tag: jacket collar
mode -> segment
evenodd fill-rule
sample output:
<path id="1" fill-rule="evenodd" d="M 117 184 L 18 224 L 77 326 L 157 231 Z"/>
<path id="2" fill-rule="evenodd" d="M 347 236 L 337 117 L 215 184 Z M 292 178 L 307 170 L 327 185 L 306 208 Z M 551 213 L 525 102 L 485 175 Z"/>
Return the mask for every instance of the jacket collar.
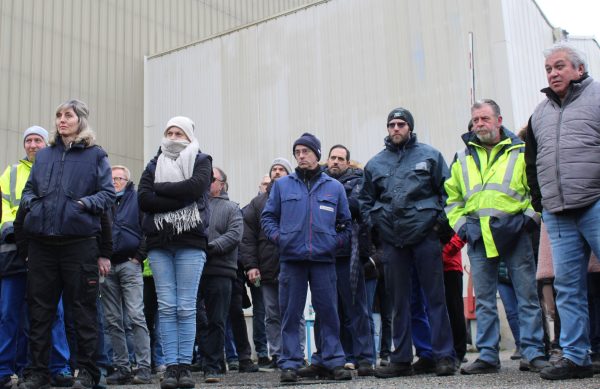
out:
<path id="1" fill-rule="evenodd" d="M 397 153 L 401 150 L 412 147 L 417 143 L 417 135 L 413 132 L 411 132 L 410 138 L 406 141 L 403 143 L 399 145 L 397 145 L 391 142 L 391 140 L 389 136 L 385 137 L 384 141 L 386 149 L 393 152 Z"/>
<path id="2" fill-rule="evenodd" d="M 569 89 L 565 98 L 570 97 L 574 98 L 578 96 L 584 88 L 585 89 L 591 82 L 592 84 L 593 80 L 586 71 L 580 79 L 570 81 Z M 563 105 L 560 98 L 550 87 L 546 87 L 540 90 L 545 94 L 549 100 L 552 100 L 560 106 Z"/>

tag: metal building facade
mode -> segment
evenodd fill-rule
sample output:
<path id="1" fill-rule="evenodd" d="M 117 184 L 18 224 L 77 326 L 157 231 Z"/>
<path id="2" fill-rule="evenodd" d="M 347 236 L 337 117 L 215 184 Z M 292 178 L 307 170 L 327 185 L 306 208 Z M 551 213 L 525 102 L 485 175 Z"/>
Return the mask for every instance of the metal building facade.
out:
<path id="1" fill-rule="evenodd" d="M 324 155 L 333 144 L 342 143 L 350 148 L 353 158 L 364 163 L 382 148 L 387 114 L 394 107 L 403 106 L 411 110 L 415 118 L 415 132 L 420 140 L 439 148 L 450 162 L 456 150 L 462 147 L 459 135 L 466 130 L 472 98 L 493 98 L 501 106 L 506 126 L 515 130 L 522 126 L 542 97 L 538 90 L 547 85 L 542 51 L 553 43 L 555 30 L 547 21 L 533 0 L 450 0 L 441 2 L 433 0 L 329 0 L 316 3 L 293 12 L 176 50 L 149 57 L 146 64 L 145 139 L 144 151 L 147 160 L 155 154 L 166 122 L 171 116 L 182 114 L 195 119 L 202 149 L 213 156 L 215 165 L 222 167 L 230 176 L 230 197 L 244 205 L 255 193 L 259 179 L 267 172 L 273 157 L 282 156 L 292 159 L 291 144 L 303 131 L 312 131 L 321 139 Z"/>
<path id="2" fill-rule="evenodd" d="M 90 123 L 97 133 L 99 143 L 108 151 L 111 162 L 131 166 L 134 177 L 138 177 L 143 165 L 143 56 L 196 41 L 306 4 L 313 0 L 0 0 L 0 164 L 2 168 L 24 156 L 21 139 L 23 130 L 34 123 L 52 129 L 55 108 L 66 99 L 74 97 L 84 100 L 90 106 Z"/>

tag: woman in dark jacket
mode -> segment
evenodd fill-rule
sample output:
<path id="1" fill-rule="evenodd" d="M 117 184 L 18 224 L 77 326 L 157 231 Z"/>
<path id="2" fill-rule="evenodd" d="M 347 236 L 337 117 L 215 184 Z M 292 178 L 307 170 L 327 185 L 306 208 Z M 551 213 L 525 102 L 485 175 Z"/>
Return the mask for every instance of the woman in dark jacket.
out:
<path id="1" fill-rule="evenodd" d="M 99 262 L 103 260 L 97 238 L 101 232 L 101 215 L 113 206 L 115 196 L 110 165 L 105 151 L 95 144 L 95 136 L 87 123 L 89 111 L 85 103 L 77 100 L 70 100 L 57 107 L 55 121 L 56 131 L 51 138 L 48 146 L 38 152 L 27 183 L 22 193 L 20 208 L 26 214 L 23 227 L 28 241 L 28 303 L 30 319 L 29 343 L 31 363 L 25 374 L 25 381 L 20 384 L 19 389 L 36 389 L 49 385 L 48 372 L 52 320 L 47 319 L 54 317 L 62 293 L 66 311 L 72 313 L 77 343 L 75 359 L 79 372 L 72 387 L 81 389 L 94 387 L 99 381 L 100 373 L 94 361 L 97 332 L 96 326 Z"/>
<path id="2" fill-rule="evenodd" d="M 201 275 L 206 258 L 208 217 L 207 206 L 207 196 L 212 177 L 212 157 L 200 152 L 198 142 L 194 135 L 194 124 L 188 117 L 174 117 L 167 123 L 159 152 L 155 158 L 150 161 L 142 175 L 138 190 L 140 208 L 144 212 L 143 229 L 146 239 L 150 264 L 154 277 L 159 307 L 160 328 L 167 370 L 161 383 L 161 389 L 190 388 L 195 386 L 190 369 L 196 326 L 196 297 Z"/>

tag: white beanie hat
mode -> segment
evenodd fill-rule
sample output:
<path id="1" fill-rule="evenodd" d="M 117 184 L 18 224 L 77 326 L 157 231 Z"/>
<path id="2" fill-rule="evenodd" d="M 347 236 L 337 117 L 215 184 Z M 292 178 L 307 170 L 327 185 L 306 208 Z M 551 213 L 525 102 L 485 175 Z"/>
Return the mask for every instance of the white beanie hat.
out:
<path id="1" fill-rule="evenodd" d="M 26 138 L 31 135 L 37 135 L 43 138 L 44 141 L 47 146 L 48 144 L 48 134 L 47 130 L 39 126 L 35 125 L 25 130 L 23 137 L 23 142 L 25 142 Z"/>
<path id="2" fill-rule="evenodd" d="M 190 118 L 182 116 L 177 116 L 170 119 L 167 123 L 165 127 L 164 134 L 162 135 L 166 135 L 166 131 L 171 127 L 176 127 L 181 129 L 186 135 L 191 142 L 195 140 L 194 132 L 195 124 Z"/>

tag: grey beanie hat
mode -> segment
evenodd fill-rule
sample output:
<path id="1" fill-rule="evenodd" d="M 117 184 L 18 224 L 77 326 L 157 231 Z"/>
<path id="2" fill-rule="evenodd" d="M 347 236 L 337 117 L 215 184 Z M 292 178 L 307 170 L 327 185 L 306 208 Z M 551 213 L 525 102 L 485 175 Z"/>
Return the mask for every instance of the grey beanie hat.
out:
<path id="1" fill-rule="evenodd" d="M 23 138 L 23 142 L 25 142 L 26 138 L 31 135 L 37 135 L 43 138 L 44 141 L 47 146 L 49 140 L 48 135 L 48 131 L 40 126 L 34 125 L 34 126 L 27 128 L 24 133 Z"/>
<path id="2" fill-rule="evenodd" d="M 407 122 L 412 132 L 414 129 L 414 120 L 412 115 L 411 112 L 404 108 L 400 107 L 392 110 L 389 114 L 387 119 L 387 123 L 388 125 L 390 121 L 394 119 L 401 119 Z"/>
<path id="3" fill-rule="evenodd" d="M 287 172 L 289 175 L 292 171 L 292 167 L 290 162 L 286 159 L 282 157 L 278 157 L 273 160 L 269 169 L 269 175 L 270 177 L 271 168 L 272 170 L 273 166 L 278 165 L 282 166 Z"/>

